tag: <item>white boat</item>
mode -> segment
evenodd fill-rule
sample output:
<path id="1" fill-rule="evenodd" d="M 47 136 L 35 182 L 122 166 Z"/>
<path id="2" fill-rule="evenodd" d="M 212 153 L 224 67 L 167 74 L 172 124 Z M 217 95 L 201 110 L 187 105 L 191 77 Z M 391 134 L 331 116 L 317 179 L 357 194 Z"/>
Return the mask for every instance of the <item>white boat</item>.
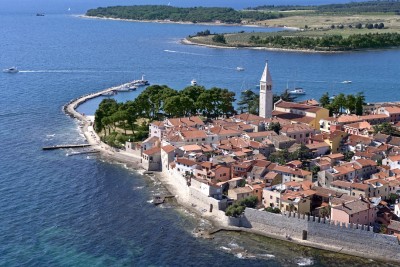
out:
<path id="1" fill-rule="evenodd" d="M 345 80 L 345 81 L 340 82 L 344 84 L 349 84 L 353 82 L 349 80 Z"/>
<path id="2" fill-rule="evenodd" d="M 193 86 L 196 86 L 197 84 L 197 82 L 194 78 L 191 82 L 192 87 Z"/>
<path id="3" fill-rule="evenodd" d="M 238 71 L 242 71 L 246 70 L 242 67 L 238 67 L 240 66 L 236 67 L 236 70 Z"/>
<path id="4" fill-rule="evenodd" d="M 139 80 L 134 80 L 132 83 L 133 85 L 138 86 L 145 86 L 149 85 L 149 82 L 148 81 L 144 79 L 145 75 L 142 75 L 142 78 Z"/>
<path id="5" fill-rule="evenodd" d="M 289 94 L 296 95 L 304 95 L 306 94 L 305 90 L 304 90 L 301 88 L 296 88 L 293 90 L 289 91 L 288 90 Z"/>
<path id="6" fill-rule="evenodd" d="M 15 67 L 10 67 L 12 68 L 4 69 L 3 68 L 3 72 L 8 73 L 17 73 L 20 71 Z"/>

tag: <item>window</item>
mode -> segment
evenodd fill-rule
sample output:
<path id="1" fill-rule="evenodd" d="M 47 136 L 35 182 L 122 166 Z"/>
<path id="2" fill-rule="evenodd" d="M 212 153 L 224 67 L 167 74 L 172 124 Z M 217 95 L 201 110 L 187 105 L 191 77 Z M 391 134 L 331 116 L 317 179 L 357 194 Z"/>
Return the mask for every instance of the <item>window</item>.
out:
<path id="1" fill-rule="evenodd" d="M 271 197 L 270 195 L 270 199 L 273 199 L 272 195 Z"/>

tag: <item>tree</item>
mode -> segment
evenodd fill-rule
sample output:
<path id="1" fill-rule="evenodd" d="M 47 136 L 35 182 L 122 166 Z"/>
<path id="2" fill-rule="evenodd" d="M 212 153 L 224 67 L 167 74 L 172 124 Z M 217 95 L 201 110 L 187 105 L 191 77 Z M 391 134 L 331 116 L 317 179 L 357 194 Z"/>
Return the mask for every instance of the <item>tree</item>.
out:
<path id="1" fill-rule="evenodd" d="M 320 216 L 323 217 L 330 217 L 331 212 L 331 208 L 329 205 L 328 207 L 324 207 L 320 209 Z"/>
<path id="2" fill-rule="evenodd" d="M 373 125 L 374 133 L 379 133 L 379 132 L 384 134 L 391 135 L 399 136 L 399 132 L 394 126 L 387 122 L 384 122 L 384 123 L 377 125 Z"/>
<path id="3" fill-rule="evenodd" d="M 334 112 L 338 113 L 342 113 L 343 109 L 346 105 L 346 98 L 344 94 L 342 93 L 338 95 L 337 95 L 332 102 L 332 104 L 331 105 L 334 111 Z"/>
<path id="4" fill-rule="evenodd" d="M 329 93 L 327 92 L 323 94 L 319 100 L 320 103 L 322 107 L 327 108 L 329 107 L 331 101 L 330 100 Z"/>
<path id="5" fill-rule="evenodd" d="M 246 91 L 242 91 L 241 94 L 240 101 L 238 101 L 238 109 L 242 111 L 243 112 L 250 112 L 254 107 L 255 100 L 258 99 L 258 95 L 251 90 L 244 90 Z M 257 105 L 258 107 L 258 102 Z"/>
<path id="6" fill-rule="evenodd" d="M 315 165 L 311 168 L 311 172 L 313 173 L 313 176 L 318 175 L 316 174 L 320 171 L 320 167 Z"/>
<path id="7" fill-rule="evenodd" d="M 363 93 L 364 92 L 360 92 L 356 94 L 355 99 L 355 114 L 360 116 L 363 115 L 363 105 L 365 105 L 365 97 Z"/>
<path id="8" fill-rule="evenodd" d="M 196 85 L 197 86 L 191 86 L 184 88 L 181 92 L 180 90 L 180 94 L 186 96 L 192 100 L 195 104 L 198 98 L 206 89 L 205 87 Z M 191 115 L 196 115 L 197 113 L 197 109 L 196 105 L 193 104 L 190 111 Z"/>
<path id="9" fill-rule="evenodd" d="M 270 123 L 269 123 L 268 127 L 268 131 L 273 131 L 279 135 L 279 133 L 282 128 L 279 122 L 272 122 Z"/>
<path id="10" fill-rule="evenodd" d="M 350 162 L 352 159 L 354 155 L 354 152 L 350 151 L 348 151 L 344 153 L 344 160 L 348 162 Z"/>
<path id="11" fill-rule="evenodd" d="M 354 95 L 350 94 L 346 96 L 346 105 L 345 105 L 350 114 L 353 114 L 355 112 L 356 108 L 356 97 Z"/>
<path id="12" fill-rule="evenodd" d="M 225 44 L 226 42 L 226 40 L 224 34 L 217 34 L 213 36 L 212 39 L 213 42 Z"/>
<path id="13" fill-rule="evenodd" d="M 245 208 L 245 206 L 242 206 L 237 204 L 233 204 L 226 209 L 225 214 L 227 216 L 234 217 L 238 217 L 244 212 Z"/>

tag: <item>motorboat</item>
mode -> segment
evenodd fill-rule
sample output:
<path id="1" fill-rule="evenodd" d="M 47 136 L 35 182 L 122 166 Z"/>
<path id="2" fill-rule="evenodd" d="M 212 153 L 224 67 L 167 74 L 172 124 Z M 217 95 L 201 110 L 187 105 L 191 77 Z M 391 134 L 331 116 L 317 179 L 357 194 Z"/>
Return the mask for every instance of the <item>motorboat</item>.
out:
<path id="1" fill-rule="evenodd" d="M 301 88 L 295 88 L 294 90 L 288 91 L 289 94 L 296 95 L 304 95 L 306 94 L 305 90 L 304 90 Z"/>
<path id="2" fill-rule="evenodd" d="M 238 71 L 242 71 L 246 70 L 242 67 L 238 67 L 240 66 L 236 67 L 236 70 Z"/>
<path id="3" fill-rule="evenodd" d="M 20 71 L 15 67 L 10 67 L 12 68 L 4 69 L 3 68 L 3 72 L 8 73 L 17 73 Z"/>
<path id="4" fill-rule="evenodd" d="M 196 86 L 197 84 L 197 82 L 194 78 L 191 82 L 192 87 L 193 86 Z"/>
<path id="5" fill-rule="evenodd" d="M 45 14 L 43 13 L 37 13 L 36 16 L 45 16 Z"/>
<path id="6" fill-rule="evenodd" d="M 349 80 L 345 80 L 345 81 L 340 82 L 344 84 L 349 84 L 353 82 Z"/>

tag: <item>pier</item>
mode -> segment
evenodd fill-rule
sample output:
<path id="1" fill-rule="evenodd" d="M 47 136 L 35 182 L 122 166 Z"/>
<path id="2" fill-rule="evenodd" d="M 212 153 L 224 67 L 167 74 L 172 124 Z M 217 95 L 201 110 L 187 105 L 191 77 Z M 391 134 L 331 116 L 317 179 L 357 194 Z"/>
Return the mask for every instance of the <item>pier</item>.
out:
<path id="1" fill-rule="evenodd" d="M 80 148 L 89 147 L 92 145 L 88 144 L 67 144 L 63 145 L 57 145 L 44 147 L 41 149 L 46 150 L 52 150 L 61 149 L 76 148 Z"/>

